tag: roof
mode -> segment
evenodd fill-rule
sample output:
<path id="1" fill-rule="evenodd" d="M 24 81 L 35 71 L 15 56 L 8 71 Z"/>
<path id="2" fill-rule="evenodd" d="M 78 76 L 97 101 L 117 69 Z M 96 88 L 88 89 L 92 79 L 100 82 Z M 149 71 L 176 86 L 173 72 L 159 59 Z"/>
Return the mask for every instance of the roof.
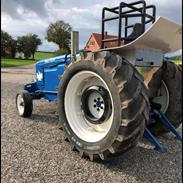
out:
<path id="1" fill-rule="evenodd" d="M 94 37 L 98 45 L 101 46 L 101 43 L 102 35 L 97 33 L 92 33 L 92 34 Z M 108 39 L 117 38 L 119 37 L 112 35 L 108 35 L 108 33 L 105 37 L 105 39 Z"/>

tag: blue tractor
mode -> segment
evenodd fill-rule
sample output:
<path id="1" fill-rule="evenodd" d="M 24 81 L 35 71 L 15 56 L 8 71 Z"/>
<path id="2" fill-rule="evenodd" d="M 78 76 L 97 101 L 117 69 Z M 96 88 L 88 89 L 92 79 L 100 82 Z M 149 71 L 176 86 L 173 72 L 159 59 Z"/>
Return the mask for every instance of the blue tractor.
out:
<path id="1" fill-rule="evenodd" d="M 50 59 L 42 60 L 36 63 L 36 77 L 35 82 L 29 83 L 24 85 L 24 92 L 17 94 L 16 101 L 16 105 L 20 116 L 25 117 L 30 117 L 33 109 L 33 100 L 37 100 L 43 98 L 49 101 L 53 101 L 57 100 L 59 117 L 59 123 L 72 147 L 78 151 L 81 156 L 89 157 L 92 160 L 100 159 L 105 160 L 115 155 L 120 154 L 134 147 L 143 135 L 147 137 L 159 150 L 163 150 L 161 146 L 154 136 L 171 130 L 180 139 L 182 138 L 177 132 L 175 128 L 181 124 L 182 120 L 181 106 L 182 104 L 182 68 L 170 61 L 166 60 L 164 54 L 175 51 L 181 48 L 181 26 L 162 17 L 156 18 L 156 8 L 152 5 L 146 5 L 146 1 L 136 1 L 138 2 L 128 3 L 121 2 L 119 6 L 111 8 L 103 8 L 102 15 L 101 48 L 93 52 L 79 52 L 78 47 L 78 32 L 72 32 L 71 45 L 71 54 L 55 57 Z M 118 35 L 112 39 L 105 38 L 105 23 L 118 19 Z M 143 76 L 138 69 L 144 67 L 152 69 Z M 117 42 L 118 46 L 114 47 L 107 47 L 108 43 L 112 43 Z M 139 22 L 131 21 L 131 19 L 139 20 Z M 109 17 L 109 13 L 115 15 Z"/>

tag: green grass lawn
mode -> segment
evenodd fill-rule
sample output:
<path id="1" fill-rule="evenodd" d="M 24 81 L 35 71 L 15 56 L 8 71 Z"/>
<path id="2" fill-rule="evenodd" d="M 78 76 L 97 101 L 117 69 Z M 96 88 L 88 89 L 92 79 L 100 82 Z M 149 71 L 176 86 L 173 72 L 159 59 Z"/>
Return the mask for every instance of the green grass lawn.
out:
<path id="1" fill-rule="evenodd" d="M 151 70 L 151 67 L 136 67 L 139 72 L 143 75 L 145 74 Z M 177 65 L 182 64 L 182 60 L 170 60 L 173 62 L 177 64 Z"/>
<path id="2" fill-rule="evenodd" d="M 26 65 L 31 64 L 33 64 L 37 62 L 34 60 L 29 60 L 15 59 L 1 59 L 1 67 L 14 67 Z"/>
<path id="3" fill-rule="evenodd" d="M 35 60 L 38 60 L 36 61 L 49 58 L 54 57 L 54 53 L 40 52 L 36 52 L 35 55 Z"/>
<path id="4" fill-rule="evenodd" d="M 1 67 L 14 67 L 21 66 L 25 65 L 34 64 L 38 61 L 40 60 L 49 58 L 54 57 L 54 54 L 53 53 L 37 52 L 35 54 L 35 60 L 29 59 L 7 59 L 5 58 L 1 59 Z"/>
<path id="5" fill-rule="evenodd" d="M 177 64 L 182 64 L 182 60 L 171 60 Z"/>
<path id="6" fill-rule="evenodd" d="M 37 61 L 49 58 L 54 57 L 54 53 L 40 52 L 36 52 L 35 55 L 35 60 L 29 59 L 26 60 L 22 59 L 1 59 L 1 67 L 13 67 L 25 65 L 31 64 L 35 64 Z M 147 72 L 148 70 L 149 72 L 149 68 L 139 68 L 138 70 L 143 74 Z M 174 59 L 176 60 L 171 60 L 177 64 L 182 64 L 182 60 L 178 60 Z"/>

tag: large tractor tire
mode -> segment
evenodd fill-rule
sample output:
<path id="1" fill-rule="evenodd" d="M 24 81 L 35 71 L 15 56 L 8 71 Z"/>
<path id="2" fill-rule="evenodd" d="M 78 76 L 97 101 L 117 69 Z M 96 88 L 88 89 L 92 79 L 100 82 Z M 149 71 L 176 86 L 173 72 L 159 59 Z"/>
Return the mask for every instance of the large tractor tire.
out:
<path id="1" fill-rule="evenodd" d="M 129 62 L 125 61 L 119 56 L 113 53 L 105 51 L 106 52 L 90 53 L 83 56 L 80 61 L 75 62 L 68 67 L 64 73 L 59 87 L 58 96 L 58 107 L 60 122 L 68 140 L 72 145 L 73 149 L 77 150 L 82 157 L 88 157 L 91 161 L 99 159 L 105 160 L 126 151 L 136 145 L 139 140 L 143 135 L 146 124 L 149 118 L 149 101 L 145 90 L 145 86 L 143 82 L 143 78 Z"/>
<path id="2" fill-rule="evenodd" d="M 149 97 L 153 102 L 158 103 L 161 105 L 161 112 L 164 112 L 165 114 L 172 123 L 177 129 L 182 122 L 182 68 L 174 63 L 169 61 L 164 61 L 163 64 L 159 69 L 155 68 L 150 71 L 145 77 L 145 82 L 149 90 Z M 158 135 L 169 131 L 160 121 L 156 121 L 158 122 L 149 125 L 149 127 L 153 133 L 153 134 Z"/>

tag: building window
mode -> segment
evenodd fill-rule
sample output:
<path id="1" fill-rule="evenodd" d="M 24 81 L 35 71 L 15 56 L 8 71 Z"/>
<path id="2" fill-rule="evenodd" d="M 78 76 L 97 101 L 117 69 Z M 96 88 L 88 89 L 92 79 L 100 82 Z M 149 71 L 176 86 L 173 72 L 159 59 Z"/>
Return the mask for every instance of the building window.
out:
<path id="1" fill-rule="evenodd" d="M 94 41 L 90 41 L 90 45 L 92 46 L 96 44 L 95 43 Z"/>

